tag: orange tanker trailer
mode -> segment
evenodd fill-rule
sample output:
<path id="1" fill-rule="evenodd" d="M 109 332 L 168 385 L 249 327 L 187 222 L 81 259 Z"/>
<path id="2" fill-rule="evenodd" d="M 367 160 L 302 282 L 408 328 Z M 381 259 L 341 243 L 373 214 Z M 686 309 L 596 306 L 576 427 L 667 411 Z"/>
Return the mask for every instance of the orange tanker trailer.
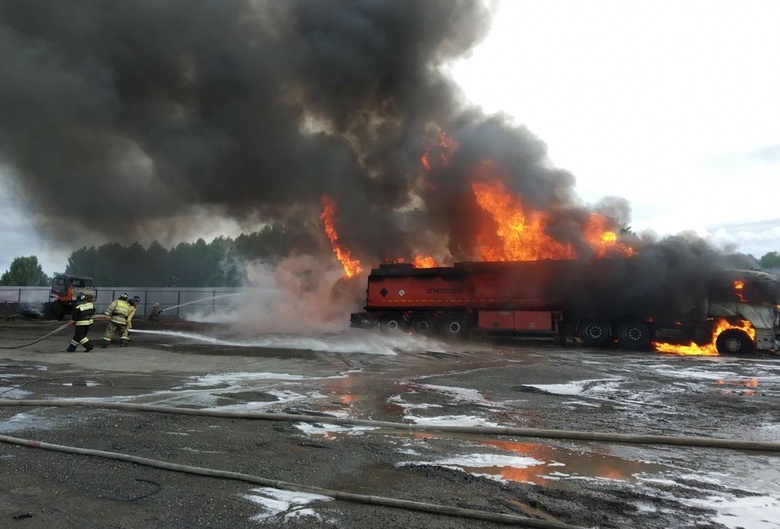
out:
<path id="1" fill-rule="evenodd" d="M 475 332 L 547 337 L 562 341 L 577 340 L 589 346 L 617 345 L 629 349 L 644 349 L 657 342 L 706 344 L 712 342 L 720 353 L 743 353 L 774 348 L 778 327 L 777 305 L 780 282 L 776 276 L 758 271 L 725 269 L 675 282 L 654 282 L 645 280 L 650 274 L 629 258 L 614 259 L 517 261 L 513 262 L 461 262 L 450 267 L 416 268 L 410 263 L 384 264 L 372 270 L 368 278 L 366 305 L 363 312 L 351 315 L 351 326 L 424 334 L 439 333 L 452 337 L 461 337 Z"/>

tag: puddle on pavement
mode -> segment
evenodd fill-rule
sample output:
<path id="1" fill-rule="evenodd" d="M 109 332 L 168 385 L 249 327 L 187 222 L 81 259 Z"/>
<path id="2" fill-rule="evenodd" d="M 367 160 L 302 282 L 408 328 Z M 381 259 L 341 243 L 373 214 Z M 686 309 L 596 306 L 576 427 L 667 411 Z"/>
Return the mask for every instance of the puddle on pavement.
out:
<path id="1" fill-rule="evenodd" d="M 459 469 L 473 475 L 478 475 L 501 481 L 509 481 L 539 485 L 553 488 L 570 489 L 575 486 L 571 479 L 583 478 L 616 480 L 631 483 L 640 482 L 642 476 L 661 474 L 679 470 L 669 466 L 626 459 L 609 454 L 583 450 L 577 451 L 557 446 L 495 439 L 478 438 L 468 435 L 449 434 L 445 435 L 433 432 L 404 433 L 394 430 L 319 425 L 315 428 L 298 427 L 304 432 L 329 441 L 335 441 L 346 436 L 363 435 L 374 435 L 406 437 L 410 440 L 398 449 L 403 452 L 413 453 L 424 459 L 404 463 L 403 465 L 428 465 Z M 413 443 L 420 439 L 433 440 L 438 439 L 460 439 L 464 441 L 460 455 L 452 455 L 445 458 L 426 460 Z"/>
<path id="2" fill-rule="evenodd" d="M 638 481 L 637 474 L 652 474 L 670 471 L 671 467 L 626 459 L 608 454 L 588 451 L 575 451 L 556 446 L 534 443 L 529 443 L 491 439 L 486 439 L 476 442 L 487 447 L 500 449 L 515 456 L 521 465 L 504 465 L 468 466 L 468 459 L 463 466 L 456 461 L 455 465 L 468 473 L 485 475 L 503 480 L 529 483 L 548 486 L 563 486 L 562 480 L 569 478 L 586 477 L 616 480 L 634 483 Z M 524 466 L 522 461 L 534 461 Z"/>

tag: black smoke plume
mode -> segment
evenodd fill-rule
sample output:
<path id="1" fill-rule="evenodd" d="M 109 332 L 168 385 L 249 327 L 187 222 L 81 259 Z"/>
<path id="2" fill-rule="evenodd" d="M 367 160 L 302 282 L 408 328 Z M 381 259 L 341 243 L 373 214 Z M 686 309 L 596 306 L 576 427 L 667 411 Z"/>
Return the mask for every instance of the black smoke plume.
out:
<path id="1" fill-rule="evenodd" d="M 297 249 L 302 253 L 330 252 L 319 221 L 322 194 L 333 196 L 339 208 L 337 222 L 340 240 L 369 267 L 386 258 L 430 252 L 451 261 L 472 259 L 473 206 L 468 185 L 474 166 L 487 157 L 505 170 L 510 188 L 531 208 L 556 212 L 551 234 L 565 243 L 584 249 L 576 220 L 594 209 L 578 202 L 573 175 L 550 166 L 543 142 L 502 116 L 488 116 L 466 102 L 456 84 L 444 73 L 448 64 L 466 55 L 489 31 L 492 10 L 479 0 L 237 0 L 97 1 L 0 0 L 0 63 L 4 67 L 0 89 L 0 160 L 20 191 L 20 201 L 43 236 L 73 247 L 107 241 L 173 242 L 219 225 L 224 218 L 250 229 L 269 221 L 283 222 L 293 230 L 317 232 L 321 246 Z M 444 131 L 460 145 L 446 164 L 437 163 L 427 172 L 420 162 L 426 148 L 440 162 L 437 138 Z M 595 207 L 617 228 L 629 221 L 629 207 L 622 199 L 610 199 Z M 688 254 L 703 263 L 701 244 L 675 244 L 673 252 L 645 252 L 647 256 Z M 634 246 L 664 243 L 635 239 Z"/>

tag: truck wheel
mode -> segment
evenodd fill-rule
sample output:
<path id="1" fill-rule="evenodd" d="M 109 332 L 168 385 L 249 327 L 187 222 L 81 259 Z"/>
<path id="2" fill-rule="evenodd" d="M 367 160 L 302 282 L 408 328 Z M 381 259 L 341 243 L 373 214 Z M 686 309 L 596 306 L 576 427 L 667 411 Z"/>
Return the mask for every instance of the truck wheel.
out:
<path id="1" fill-rule="evenodd" d="M 580 324 L 579 337 L 587 346 L 597 347 L 605 344 L 610 337 L 609 326 L 604 320 L 589 319 L 587 320 L 583 320 Z"/>
<path id="2" fill-rule="evenodd" d="M 650 328 L 646 322 L 639 320 L 626 320 L 619 325 L 618 332 L 618 338 L 620 345 L 628 349 L 643 349 L 649 345 L 651 338 Z"/>
<path id="3" fill-rule="evenodd" d="M 426 314 L 418 314 L 413 317 L 410 324 L 410 329 L 414 334 L 428 335 L 432 333 L 434 328 L 434 320 L 430 315 Z"/>
<path id="4" fill-rule="evenodd" d="M 444 335 L 450 337 L 461 337 L 465 336 L 468 330 L 468 321 L 465 315 L 457 313 L 449 313 L 443 315 L 441 319 L 441 329 Z"/>
<path id="5" fill-rule="evenodd" d="M 748 354 L 754 352 L 753 342 L 750 338 L 744 331 L 736 329 L 727 329 L 719 334 L 716 340 L 716 346 L 718 353 L 726 355 L 731 354 Z"/>
<path id="6" fill-rule="evenodd" d="M 405 321 L 403 316 L 398 313 L 391 312 L 383 315 L 380 319 L 379 324 L 380 330 L 384 333 L 396 332 L 397 331 L 404 330 L 405 326 Z"/>
<path id="7" fill-rule="evenodd" d="M 49 303 L 46 308 L 46 315 L 49 319 L 58 320 L 63 319 L 64 312 L 61 304 L 59 301 L 55 301 Z"/>

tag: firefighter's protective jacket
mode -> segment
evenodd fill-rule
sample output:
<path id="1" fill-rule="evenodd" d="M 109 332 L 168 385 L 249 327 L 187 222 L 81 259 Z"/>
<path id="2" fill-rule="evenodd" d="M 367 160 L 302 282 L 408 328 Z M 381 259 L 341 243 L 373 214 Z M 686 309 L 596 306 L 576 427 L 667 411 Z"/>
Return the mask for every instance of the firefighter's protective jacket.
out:
<path id="1" fill-rule="evenodd" d="M 93 322 L 93 317 L 95 313 L 94 303 L 90 301 L 84 301 L 74 306 L 72 319 L 76 326 L 87 325 L 91 325 Z"/>
<path id="2" fill-rule="evenodd" d="M 131 306 L 129 302 L 118 298 L 111 303 L 105 312 L 105 314 L 109 316 L 110 321 L 118 325 L 127 325 L 127 318 L 130 312 Z"/>
<path id="3" fill-rule="evenodd" d="M 134 315 L 135 315 L 137 308 L 136 306 L 131 304 L 131 305 L 130 309 L 126 318 L 127 324 L 127 328 L 130 329 L 132 328 L 132 320 Z"/>

